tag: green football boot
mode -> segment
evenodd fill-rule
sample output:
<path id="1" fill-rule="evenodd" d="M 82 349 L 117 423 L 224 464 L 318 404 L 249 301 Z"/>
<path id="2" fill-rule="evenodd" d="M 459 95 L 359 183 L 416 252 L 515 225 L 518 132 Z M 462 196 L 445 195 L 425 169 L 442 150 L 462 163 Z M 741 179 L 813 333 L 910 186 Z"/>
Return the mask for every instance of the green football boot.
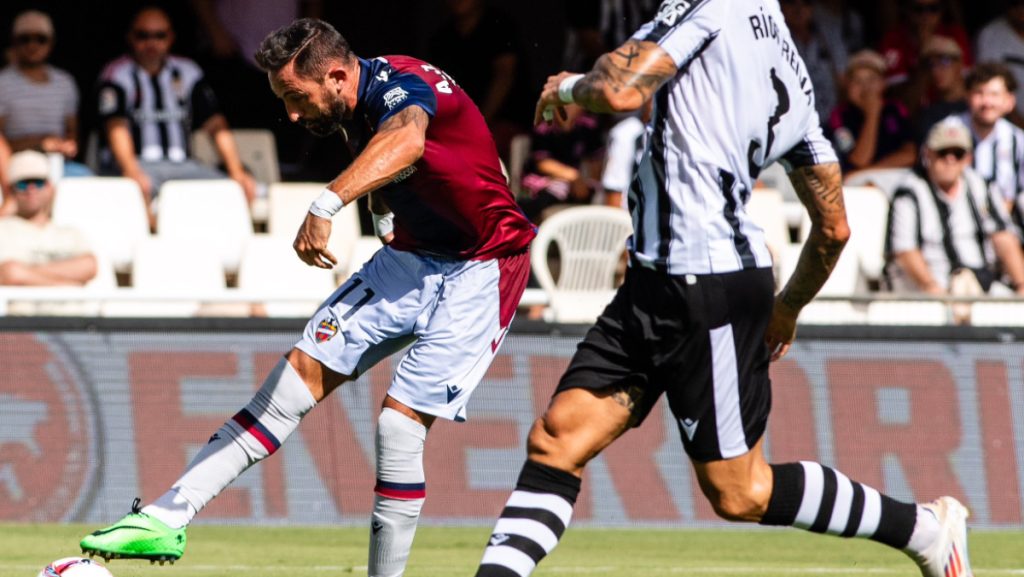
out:
<path id="1" fill-rule="evenodd" d="M 186 543 L 186 528 L 174 529 L 140 510 L 140 499 L 136 498 L 132 505 L 132 512 L 111 526 L 98 530 L 83 538 L 80 543 L 83 554 L 97 555 L 108 561 L 112 559 L 145 559 L 155 563 L 174 562 L 183 554 Z"/>

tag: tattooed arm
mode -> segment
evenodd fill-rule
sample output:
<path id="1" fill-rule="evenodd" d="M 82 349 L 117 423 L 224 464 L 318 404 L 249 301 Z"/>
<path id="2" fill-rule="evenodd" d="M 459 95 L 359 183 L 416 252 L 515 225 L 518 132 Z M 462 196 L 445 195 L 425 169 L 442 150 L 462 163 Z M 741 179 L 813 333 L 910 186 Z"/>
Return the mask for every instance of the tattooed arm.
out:
<path id="1" fill-rule="evenodd" d="M 600 57 L 595 64 L 593 69 L 577 82 L 572 91 L 576 104 L 595 112 L 624 112 L 640 109 L 653 95 L 661 85 L 676 75 L 677 71 L 676 65 L 668 53 L 655 43 L 646 41 L 630 40 L 619 48 Z M 558 90 L 562 80 L 573 75 L 567 71 L 557 75 L 549 77 L 538 102 L 535 123 L 542 120 L 544 110 L 550 107 L 560 108 L 566 104 L 559 98 Z"/>
<path id="2" fill-rule="evenodd" d="M 766 341 L 773 354 L 773 360 L 780 358 L 786 353 L 795 336 L 796 319 L 801 309 L 811 301 L 828 279 L 850 235 L 843 198 L 842 179 L 838 163 L 831 163 L 795 169 L 788 175 L 800 199 L 809 213 L 812 224 L 811 233 L 801 252 L 797 266 L 786 285 L 776 298 L 773 315 L 766 334 Z"/>
<path id="3" fill-rule="evenodd" d="M 427 113 L 419 106 L 411 105 L 384 121 L 365 148 L 341 174 L 328 184 L 328 188 L 337 194 L 346 205 L 360 197 L 391 182 L 403 171 L 421 158 L 424 151 L 427 127 L 430 119 Z M 305 264 L 322 268 L 331 268 L 338 261 L 326 248 L 331 230 L 331 220 L 308 214 L 292 246 Z"/>

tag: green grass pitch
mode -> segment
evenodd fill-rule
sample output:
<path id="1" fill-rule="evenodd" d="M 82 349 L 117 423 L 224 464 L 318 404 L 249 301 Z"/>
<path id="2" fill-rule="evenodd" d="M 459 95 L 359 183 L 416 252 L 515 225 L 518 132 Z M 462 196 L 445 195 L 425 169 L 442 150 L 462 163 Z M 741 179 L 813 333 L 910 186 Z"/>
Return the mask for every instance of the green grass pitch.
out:
<path id="1" fill-rule="evenodd" d="M 679 576 L 751 577 L 872 575 L 883 577 L 918 576 L 917 568 L 902 554 L 863 540 L 845 540 L 789 530 L 659 530 L 570 528 L 560 546 L 540 566 L 534 576 L 656 577 Z M 143 561 L 111 561 L 108 565 L 116 577 L 207 577 L 236 575 L 250 577 L 311 577 L 335 575 L 365 575 L 368 536 L 365 528 L 224 527 L 199 525 L 190 529 L 187 554 L 173 566 L 152 565 Z M 93 526 L 0 524 L 0 577 L 33 577 L 45 564 L 57 558 L 80 554 L 76 542 Z M 427 527 L 419 529 L 406 577 L 472 577 L 489 534 L 489 528 Z M 1024 576 L 1024 531 L 976 531 L 971 533 L 971 555 L 976 577 Z"/>

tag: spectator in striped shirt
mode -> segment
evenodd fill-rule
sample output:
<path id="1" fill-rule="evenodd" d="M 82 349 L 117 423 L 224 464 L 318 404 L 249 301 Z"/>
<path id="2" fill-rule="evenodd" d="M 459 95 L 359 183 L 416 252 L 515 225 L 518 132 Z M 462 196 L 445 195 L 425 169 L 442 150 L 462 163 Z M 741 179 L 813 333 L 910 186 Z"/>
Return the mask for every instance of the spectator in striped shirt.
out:
<path id="1" fill-rule="evenodd" d="M 986 182 L 995 184 L 1008 205 L 1012 205 L 1024 190 L 1024 175 L 1021 170 L 1024 163 L 1024 132 L 1005 118 L 1015 109 L 1017 81 L 1012 72 L 1002 63 L 987 62 L 978 64 L 967 77 L 968 101 L 968 112 L 962 113 L 961 118 L 971 129 L 974 146 L 972 166 Z M 1014 216 L 1020 221 L 1021 213 Z"/>
<path id="2" fill-rule="evenodd" d="M 54 30 L 50 16 L 35 10 L 28 10 L 18 15 L 12 24 L 12 63 L 0 72 L 0 129 L 13 151 L 33 150 L 64 155 L 64 176 L 85 176 L 92 174 L 87 167 L 71 160 L 78 154 L 77 133 L 77 114 L 79 95 L 75 82 L 68 73 L 46 63 L 54 43 Z"/>

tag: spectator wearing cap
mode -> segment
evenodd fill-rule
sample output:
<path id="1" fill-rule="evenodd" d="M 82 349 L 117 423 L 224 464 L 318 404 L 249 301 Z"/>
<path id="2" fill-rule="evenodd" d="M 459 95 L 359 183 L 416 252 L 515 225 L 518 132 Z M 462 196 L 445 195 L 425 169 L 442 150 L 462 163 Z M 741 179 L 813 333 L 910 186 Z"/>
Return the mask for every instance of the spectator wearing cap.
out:
<path id="1" fill-rule="evenodd" d="M 40 286 L 83 285 L 96 275 L 97 263 L 83 235 L 75 229 L 56 225 L 50 219 L 54 188 L 49 179 L 49 161 L 43 153 L 29 150 L 13 154 L 7 169 L 16 205 L 16 214 L 0 218 L 0 285 Z"/>
<path id="2" fill-rule="evenodd" d="M 968 109 L 963 71 L 963 60 L 961 48 L 953 39 L 937 35 L 931 37 L 924 46 L 921 60 L 922 72 L 920 96 L 913 98 L 912 116 L 914 116 L 917 133 L 915 139 L 918 144 L 923 143 L 928 132 L 933 125 L 947 116 L 960 114 Z"/>
<path id="3" fill-rule="evenodd" d="M 891 289 L 902 292 L 921 292 L 938 295 L 961 294 L 962 287 L 977 286 L 983 292 L 993 294 L 1008 293 L 1006 286 L 1015 287 L 1018 294 L 1024 294 L 1024 256 L 1001 199 L 970 167 L 972 142 L 970 131 L 958 117 L 948 117 L 934 126 L 928 133 L 922 155 L 921 166 L 906 178 L 894 194 L 889 213 L 886 248 L 887 257 L 886 276 Z"/>
<path id="4" fill-rule="evenodd" d="M 976 47 L 979 61 L 1000 62 L 1007 66 L 1018 79 L 1024 79 L 1024 0 L 1005 0 L 1006 7 L 1004 13 L 989 23 L 979 32 Z M 1024 103 L 1024 83 L 1019 83 L 1015 93 L 1017 107 L 1015 111 L 1018 121 L 1024 112 L 1021 108 Z"/>
<path id="5" fill-rule="evenodd" d="M 983 179 L 996 185 L 1007 203 L 1014 203 L 1024 190 L 1024 132 L 1005 118 L 1015 108 L 1016 100 L 1014 93 L 1017 87 L 1016 79 L 1007 67 L 999 63 L 987 62 L 978 64 L 967 77 L 968 111 L 961 114 L 961 118 L 970 128 L 974 142 L 973 167 Z M 1024 222 L 1020 214 L 1015 214 L 1019 222 Z"/>
<path id="6" fill-rule="evenodd" d="M 899 168 L 912 166 L 916 156 L 912 139 L 911 125 L 908 112 L 903 104 L 896 100 L 886 98 L 884 80 L 885 62 L 881 55 L 871 50 L 863 50 L 851 56 L 844 77 L 845 98 L 843 102 L 833 110 L 828 122 L 828 131 L 838 154 L 844 171 L 849 176 L 853 171 L 881 168 Z"/>
<path id="7" fill-rule="evenodd" d="M 78 154 L 77 117 L 79 94 L 74 81 L 68 73 L 47 63 L 54 44 L 54 29 L 49 15 L 35 10 L 29 10 L 19 14 L 12 23 L 12 63 L 0 72 L 0 129 L 13 151 L 34 150 L 62 155 L 65 159 L 64 176 L 86 176 L 92 173 L 84 165 L 70 161 Z"/>

